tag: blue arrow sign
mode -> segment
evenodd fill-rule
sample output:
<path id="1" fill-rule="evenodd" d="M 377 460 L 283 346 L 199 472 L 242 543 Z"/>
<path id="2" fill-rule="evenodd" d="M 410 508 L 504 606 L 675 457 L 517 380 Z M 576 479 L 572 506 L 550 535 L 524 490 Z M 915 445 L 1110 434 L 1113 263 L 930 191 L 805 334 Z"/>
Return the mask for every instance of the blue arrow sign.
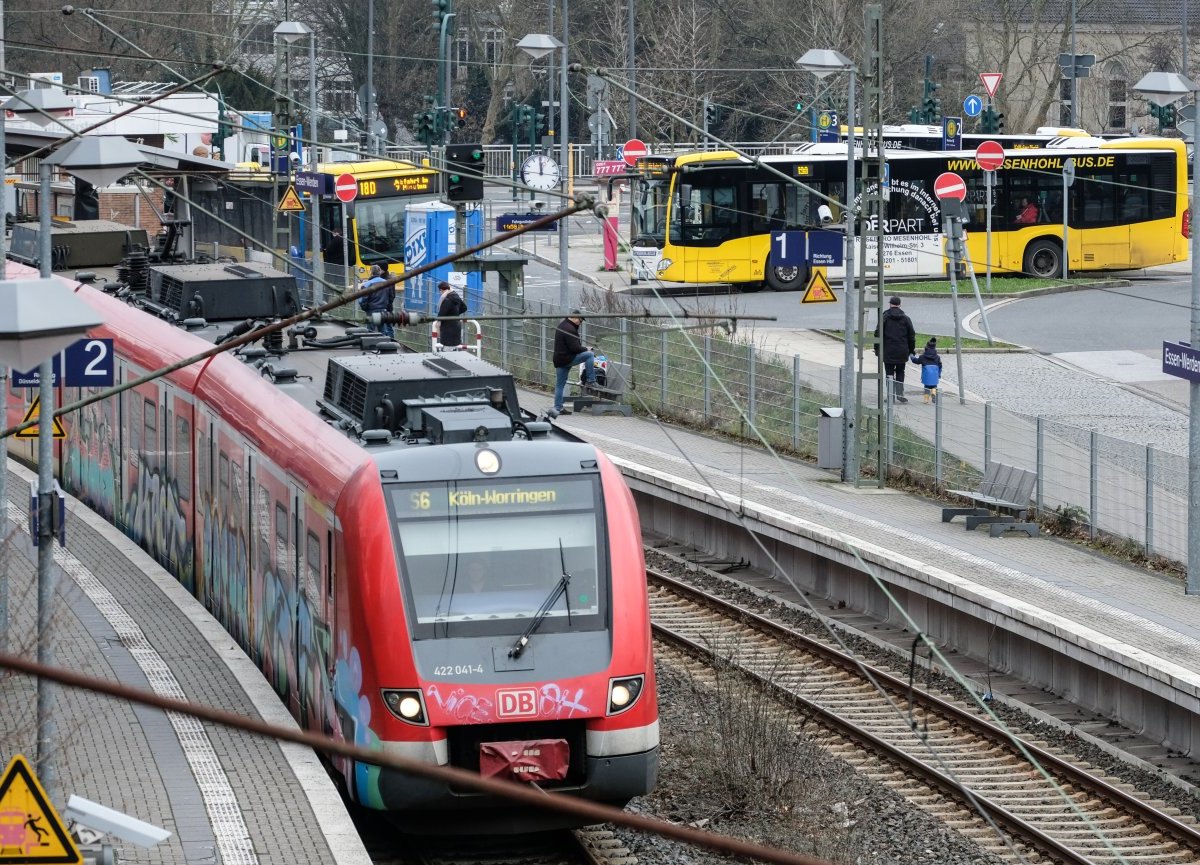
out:
<path id="1" fill-rule="evenodd" d="M 973 94 L 966 97 L 963 104 L 964 113 L 969 117 L 976 117 L 980 115 L 982 110 L 983 104 L 981 98 Z"/>

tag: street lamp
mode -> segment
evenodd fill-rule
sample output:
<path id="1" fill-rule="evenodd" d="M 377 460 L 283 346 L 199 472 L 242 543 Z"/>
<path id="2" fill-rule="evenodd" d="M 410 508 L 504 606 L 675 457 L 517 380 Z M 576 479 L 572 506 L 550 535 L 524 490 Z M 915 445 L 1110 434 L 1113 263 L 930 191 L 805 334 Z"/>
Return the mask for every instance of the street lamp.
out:
<path id="1" fill-rule="evenodd" d="M 836 50 L 810 49 L 795 64 L 823 79 L 837 72 L 848 72 L 847 142 L 845 208 L 846 235 L 845 272 L 843 298 L 845 308 L 844 335 L 844 358 L 842 374 L 842 398 L 844 443 L 842 477 L 843 482 L 853 482 L 858 476 L 857 456 L 853 434 L 857 411 L 854 385 L 856 321 L 854 303 L 856 226 L 855 189 L 855 104 L 856 68 L 851 60 Z"/>
<path id="2" fill-rule="evenodd" d="M 561 180 L 565 193 L 570 180 L 569 124 L 569 104 L 567 74 L 567 42 L 569 35 L 567 9 L 568 0 L 563 0 L 563 27 L 564 39 L 562 43 L 549 34 L 530 34 L 522 38 L 516 45 L 536 60 L 545 57 L 556 49 L 562 50 L 559 94 L 560 104 L 560 148 Z M 568 248 L 569 218 L 563 218 L 559 233 L 560 297 L 560 306 L 564 314 L 570 307 L 568 283 L 569 275 L 569 255 Z"/>
<path id="3" fill-rule="evenodd" d="M 319 174 L 317 145 L 318 137 L 318 124 L 316 74 L 316 33 L 303 22 L 283 21 L 273 30 L 274 34 L 284 40 L 289 46 L 307 36 L 309 40 L 309 119 L 310 124 L 307 167 L 315 175 Z M 313 303 L 317 303 L 317 287 L 324 284 L 324 270 L 320 240 L 320 196 L 323 190 L 319 188 L 311 191 L 310 238 L 312 257 Z M 373 119 L 368 119 L 367 127 L 373 131 Z"/>
<path id="4" fill-rule="evenodd" d="M 1187 521 L 1187 574 L 1184 593 L 1191 595 L 1200 594 L 1200 381 L 1189 380 L 1188 514 Z M 1190 193 L 1192 221 L 1190 235 L 1191 283 L 1190 343 L 1193 348 L 1200 347 L 1200 271 L 1197 266 L 1200 259 L 1200 234 L 1194 221 L 1196 208 L 1200 203 L 1198 181 L 1200 177 L 1200 147 L 1192 147 L 1192 187 Z M 1192 81 L 1179 73 L 1153 72 L 1147 74 L 1134 86 L 1134 90 L 1159 107 L 1177 102 L 1198 89 Z"/>

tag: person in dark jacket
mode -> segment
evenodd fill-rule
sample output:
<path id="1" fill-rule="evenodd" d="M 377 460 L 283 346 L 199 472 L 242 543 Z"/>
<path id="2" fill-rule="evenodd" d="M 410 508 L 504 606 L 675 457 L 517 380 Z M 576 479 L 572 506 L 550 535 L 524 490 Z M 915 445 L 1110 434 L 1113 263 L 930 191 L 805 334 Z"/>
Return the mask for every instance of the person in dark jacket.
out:
<path id="1" fill-rule="evenodd" d="M 343 237 L 339 229 L 335 229 L 328 236 L 322 250 L 324 261 L 328 264 L 343 265 L 345 259 L 344 254 L 343 241 Z"/>
<path id="2" fill-rule="evenodd" d="M 438 285 L 440 300 L 438 311 L 438 317 L 460 316 L 466 313 L 468 309 L 467 304 L 448 282 L 442 280 Z M 438 323 L 440 344 L 445 347 L 456 347 L 462 344 L 462 322 L 455 320 L 445 320 Z"/>
<path id="3" fill-rule="evenodd" d="M 882 314 L 880 323 L 875 330 L 875 336 L 880 337 L 881 348 L 876 349 L 877 353 L 881 352 L 887 378 L 892 381 L 893 394 L 896 401 L 902 403 L 909 402 L 904 395 L 905 365 L 915 352 L 915 329 L 909 317 L 900 309 L 901 299 L 894 295 L 890 300 L 888 309 Z"/>
<path id="4" fill-rule="evenodd" d="M 921 379 L 924 390 L 924 401 L 936 403 L 937 397 L 937 390 L 943 367 L 942 360 L 937 350 L 937 342 L 936 337 L 931 337 L 926 345 L 923 353 L 918 357 L 914 357 L 914 362 L 921 366 Z"/>
<path id="5" fill-rule="evenodd" d="M 374 287 L 375 289 L 371 294 L 363 296 L 358 302 L 359 308 L 369 315 L 376 312 L 392 312 L 396 294 L 395 285 L 401 279 L 401 274 L 388 274 L 381 265 L 376 264 L 371 267 L 371 277 L 362 284 L 361 288 L 365 289 Z M 394 327 L 389 323 L 375 324 L 368 322 L 367 327 L 388 337 L 394 337 Z"/>
<path id="6" fill-rule="evenodd" d="M 582 343 L 580 337 L 580 328 L 585 316 L 585 310 L 577 308 L 571 311 L 557 326 L 554 339 L 553 359 L 556 375 L 554 404 L 549 416 L 555 417 L 564 411 L 563 403 L 565 386 L 571 369 L 581 363 L 585 365 L 585 387 L 594 387 L 596 383 L 594 364 L 594 352 Z"/>

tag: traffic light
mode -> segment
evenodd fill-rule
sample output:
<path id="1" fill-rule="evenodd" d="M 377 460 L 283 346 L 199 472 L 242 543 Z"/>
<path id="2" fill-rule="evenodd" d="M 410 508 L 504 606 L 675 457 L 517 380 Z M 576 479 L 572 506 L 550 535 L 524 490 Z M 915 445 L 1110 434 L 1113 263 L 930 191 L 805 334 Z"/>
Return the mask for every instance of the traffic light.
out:
<path id="1" fill-rule="evenodd" d="M 447 200 L 456 202 L 481 200 L 484 195 L 484 152 L 481 144 L 455 144 L 447 145 L 445 151 Z"/>
<path id="2" fill-rule="evenodd" d="M 1157 106 L 1151 103 L 1150 108 L 1151 115 L 1158 121 L 1160 133 L 1176 125 L 1175 109 L 1173 105 L 1169 105 Z"/>
<path id="3" fill-rule="evenodd" d="M 1004 113 L 995 113 L 995 119 L 996 133 L 1003 133 L 1005 125 L 1004 117 Z"/>
<path id="4" fill-rule="evenodd" d="M 989 105 L 983 109 L 980 119 L 981 131 L 988 133 L 995 133 L 999 132 L 998 120 L 999 116 L 993 107 Z"/>
<path id="5" fill-rule="evenodd" d="M 707 130 L 716 125 L 719 118 L 719 106 L 707 100 L 704 108 L 705 114 L 705 129 Z"/>
<path id="6" fill-rule="evenodd" d="M 433 9 L 433 19 L 439 27 L 444 18 L 448 15 L 452 13 L 452 0 L 431 0 Z"/>
<path id="7" fill-rule="evenodd" d="M 436 142 L 438 134 L 436 120 L 436 114 L 430 110 L 413 115 L 416 128 L 416 137 L 424 144 L 428 146 Z"/>
<path id="8" fill-rule="evenodd" d="M 805 106 L 802 101 L 797 100 L 795 103 L 795 110 L 798 112 L 802 112 L 805 110 Z"/>
<path id="9" fill-rule="evenodd" d="M 457 127 L 461 128 L 465 127 L 467 118 L 467 109 L 460 107 L 453 110 L 454 115 Z"/>

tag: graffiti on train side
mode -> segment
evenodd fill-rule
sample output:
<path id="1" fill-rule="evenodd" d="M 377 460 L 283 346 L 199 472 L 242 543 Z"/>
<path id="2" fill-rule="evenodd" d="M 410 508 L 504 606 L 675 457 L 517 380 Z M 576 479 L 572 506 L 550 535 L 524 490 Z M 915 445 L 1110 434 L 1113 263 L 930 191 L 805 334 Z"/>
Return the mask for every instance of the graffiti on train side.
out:
<path id="1" fill-rule="evenodd" d="M 165 476 L 162 471 L 147 464 L 142 456 L 138 454 L 136 477 L 124 502 L 123 519 L 125 532 L 167 569 L 192 593 L 195 589 L 193 545 L 189 535 L 187 518 L 177 482 Z"/>
<path id="2" fill-rule="evenodd" d="M 104 400 L 84 407 L 79 411 L 73 432 L 66 444 L 66 463 L 64 471 L 64 486 L 87 506 L 110 522 L 114 521 L 117 505 L 117 470 L 120 463 L 119 443 L 116 438 L 113 420 L 113 400 Z"/>

